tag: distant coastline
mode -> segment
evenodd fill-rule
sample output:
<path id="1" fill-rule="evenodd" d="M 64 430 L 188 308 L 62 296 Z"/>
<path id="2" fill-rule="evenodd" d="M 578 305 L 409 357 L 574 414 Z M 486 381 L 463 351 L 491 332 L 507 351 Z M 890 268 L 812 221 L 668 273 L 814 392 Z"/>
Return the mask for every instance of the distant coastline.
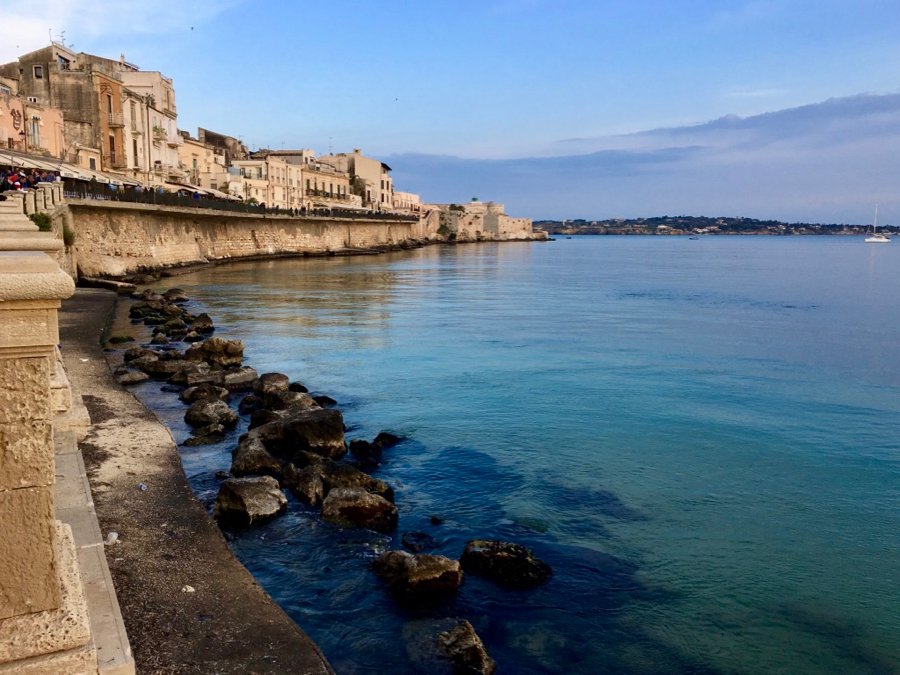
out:
<path id="1" fill-rule="evenodd" d="M 649 218 L 590 220 L 534 220 L 534 229 L 546 231 L 550 234 L 635 235 L 660 235 L 667 236 L 690 235 L 768 235 L 772 236 L 815 235 L 847 236 L 864 235 L 868 225 L 843 224 L 794 223 L 738 217 L 667 216 Z M 900 227 L 888 225 L 880 228 L 889 234 L 900 234 Z"/>

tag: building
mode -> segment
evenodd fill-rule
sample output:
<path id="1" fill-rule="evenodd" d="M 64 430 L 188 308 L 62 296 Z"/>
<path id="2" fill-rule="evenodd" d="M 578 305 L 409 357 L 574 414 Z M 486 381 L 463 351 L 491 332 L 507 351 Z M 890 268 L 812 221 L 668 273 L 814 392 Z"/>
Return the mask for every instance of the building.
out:
<path id="1" fill-rule="evenodd" d="M 183 141 L 178 147 L 179 165 L 185 173 L 186 179 L 190 184 L 217 190 L 228 191 L 229 174 L 225 162 L 225 154 L 223 150 L 209 145 L 191 137 L 188 132 L 178 131 Z"/>
<path id="2" fill-rule="evenodd" d="M 319 162 L 330 166 L 339 172 L 349 174 L 351 183 L 351 192 L 359 196 L 363 207 L 379 210 L 391 210 L 393 206 L 393 184 L 390 174 L 391 168 L 382 161 L 363 155 L 359 149 L 354 149 L 352 153 L 343 153 L 318 157 Z"/>
<path id="3" fill-rule="evenodd" d="M 393 192 L 393 210 L 400 211 L 412 214 L 419 214 L 422 210 L 421 198 L 418 194 L 400 191 Z"/>
<path id="4" fill-rule="evenodd" d="M 198 128 L 198 140 L 203 143 L 221 151 L 224 155 L 226 167 L 231 167 L 234 161 L 248 159 L 250 154 L 248 148 L 242 141 L 237 138 L 202 128 Z"/>
<path id="5" fill-rule="evenodd" d="M 47 105 L 43 105 L 18 94 L 18 81 L 10 78 L 0 78 L 0 148 L 4 147 L 26 153 L 41 155 L 62 159 L 65 148 L 63 115 L 60 109 Z"/>
<path id="6" fill-rule="evenodd" d="M 158 72 L 141 70 L 123 59 L 115 60 L 71 50 L 60 43 L 52 42 L 48 47 L 20 56 L 17 61 L 0 66 L 0 76 L 17 80 L 20 95 L 35 103 L 60 109 L 63 116 L 63 159 L 90 168 L 120 173 L 144 180 L 184 180 L 184 174 L 179 170 L 177 147 L 182 143 L 178 131 L 173 82 Z"/>

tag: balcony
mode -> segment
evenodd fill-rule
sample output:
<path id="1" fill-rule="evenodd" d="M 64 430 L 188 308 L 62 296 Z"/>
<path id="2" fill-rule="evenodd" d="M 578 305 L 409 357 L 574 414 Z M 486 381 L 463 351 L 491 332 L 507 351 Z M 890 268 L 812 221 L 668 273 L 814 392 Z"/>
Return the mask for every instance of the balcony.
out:
<path id="1" fill-rule="evenodd" d="M 152 130 L 153 140 L 156 141 L 163 141 L 167 140 L 167 132 L 165 128 L 154 126 Z"/>
<path id="2" fill-rule="evenodd" d="M 109 151 L 102 154 L 102 159 L 104 168 L 122 169 L 127 168 L 127 163 L 125 153 L 121 152 L 110 153 Z"/>
<path id="3" fill-rule="evenodd" d="M 108 125 L 111 127 L 124 127 L 124 121 L 122 113 L 118 113 L 110 112 L 107 117 L 108 117 Z"/>
<path id="4" fill-rule="evenodd" d="M 131 128 L 130 129 L 130 133 L 133 135 L 139 135 L 143 134 L 143 129 L 142 129 L 136 125 L 132 124 Z"/>

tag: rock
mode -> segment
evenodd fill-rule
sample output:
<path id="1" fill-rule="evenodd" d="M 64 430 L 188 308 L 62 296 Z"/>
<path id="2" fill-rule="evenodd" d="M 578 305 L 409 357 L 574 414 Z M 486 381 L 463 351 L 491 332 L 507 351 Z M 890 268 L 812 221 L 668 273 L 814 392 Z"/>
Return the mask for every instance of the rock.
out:
<path id="1" fill-rule="evenodd" d="M 160 379 L 168 379 L 193 365 L 190 362 L 182 360 L 173 360 L 164 358 L 160 358 L 155 361 L 149 361 L 140 368 L 153 377 Z M 136 364 L 140 361 L 143 362 L 145 357 L 131 362 L 132 366 Z"/>
<path id="2" fill-rule="evenodd" d="M 454 674 L 479 675 L 491 675 L 495 672 L 496 664 L 487 652 L 481 640 L 470 623 L 465 620 L 460 620 L 455 627 L 450 630 L 438 634 L 437 641 L 439 648 L 452 663 Z"/>
<path id="3" fill-rule="evenodd" d="M 194 331 L 188 331 L 184 336 L 182 341 L 190 343 L 195 343 L 203 340 L 204 339 L 198 332 Z"/>
<path id="4" fill-rule="evenodd" d="M 322 480 L 322 470 L 318 465 L 314 464 L 299 469 L 291 462 L 284 469 L 282 477 L 283 484 L 293 492 L 298 499 L 309 506 L 316 507 L 322 503 L 325 495 L 325 489 Z"/>
<path id="5" fill-rule="evenodd" d="M 286 450 L 292 452 L 302 450 L 309 451 L 333 459 L 341 458 L 346 452 L 344 437 L 342 414 L 338 410 L 317 408 L 292 414 L 280 421 L 283 431 L 283 442 Z"/>
<path id="6" fill-rule="evenodd" d="M 263 397 L 269 394 L 280 392 L 287 392 L 289 385 L 289 379 L 286 375 L 279 373 L 265 373 L 260 375 L 257 381 L 254 385 L 253 392 Z"/>
<path id="7" fill-rule="evenodd" d="M 180 394 L 183 389 L 180 385 L 169 384 L 165 384 L 160 387 L 160 391 L 167 393 L 176 393 Z"/>
<path id="8" fill-rule="evenodd" d="M 309 394 L 299 392 L 283 391 L 267 393 L 264 399 L 264 405 L 271 410 L 297 412 L 316 408 L 320 407 Z"/>
<path id="9" fill-rule="evenodd" d="M 401 442 L 404 438 L 387 431 L 381 431 L 374 439 L 373 444 L 382 450 L 389 448 Z"/>
<path id="10" fill-rule="evenodd" d="M 215 444 L 224 440 L 224 435 L 219 433 L 212 433 L 210 434 L 204 434 L 190 437 L 184 441 L 183 446 L 190 447 Z"/>
<path id="11" fill-rule="evenodd" d="M 175 317 L 165 322 L 162 327 L 165 332 L 169 333 L 177 331 L 181 331 L 186 332 L 187 325 L 184 320 L 179 317 Z"/>
<path id="12" fill-rule="evenodd" d="M 156 345 L 164 345 L 169 343 L 168 339 L 165 335 L 161 334 L 155 334 L 151 339 L 150 343 Z"/>
<path id="13" fill-rule="evenodd" d="M 230 397 L 230 393 L 227 389 L 215 385 L 211 383 L 202 383 L 195 386 L 191 386 L 181 392 L 179 398 L 183 401 L 190 404 L 200 400 L 217 400 L 228 401 Z"/>
<path id="14" fill-rule="evenodd" d="M 220 370 L 213 370 L 208 364 L 201 362 L 191 362 L 191 365 L 186 368 L 172 380 L 184 378 L 184 383 L 189 386 L 193 386 L 205 383 L 214 384 L 220 386 L 224 383 L 224 373 Z"/>
<path id="15" fill-rule="evenodd" d="M 231 428 L 237 425 L 238 420 L 238 416 L 224 401 L 218 400 L 199 400 L 192 404 L 186 412 L 184 418 L 187 423 L 193 426 L 206 426 L 212 424 L 220 424 L 226 428 Z"/>
<path id="16" fill-rule="evenodd" d="M 435 540 L 427 533 L 420 531 L 412 531 L 410 532 L 404 532 L 401 538 L 401 542 L 403 546 L 414 553 L 418 553 L 428 548 L 434 548 L 436 544 Z"/>
<path id="17" fill-rule="evenodd" d="M 191 324 L 190 329 L 197 333 L 212 333 L 214 329 L 213 321 L 209 315 L 205 313 L 202 313 L 196 317 Z"/>
<path id="18" fill-rule="evenodd" d="M 236 366 L 240 366 L 243 360 L 243 354 L 244 346 L 242 340 L 228 340 L 215 337 L 211 337 L 203 341 L 192 344 L 186 353 L 186 358 L 196 361 L 202 361 L 225 368 Z"/>
<path id="19" fill-rule="evenodd" d="M 275 421 L 282 419 L 282 416 L 273 411 L 266 409 L 255 409 L 250 414 L 249 429 L 254 429 Z"/>
<path id="20" fill-rule="evenodd" d="M 231 478 L 224 481 L 215 500 L 214 515 L 220 522 L 242 525 L 249 525 L 256 521 L 267 519 L 275 516 L 285 510 L 288 501 L 279 486 L 278 481 L 270 476 L 260 476 L 256 477 Z"/>
<path id="21" fill-rule="evenodd" d="M 118 383 L 124 386 L 127 386 L 141 383 L 149 380 L 150 376 L 146 373 L 138 370 L 128 370 L 125 372 L 117 375 L 116 379 Z"/>
<path id="22" fill-rule="evenodd" d="M 352 466 L 325 459 L 320 463 L 322 467 L 322 479 L 326 494 L 337 488 L 361 488 L 371 493 L 379 496 L 390 502 L 394 502 L 394 493 L 392 488 L 384 481 L 374 478 Z"/>
<path id="23" fill-rule="evenodd" d="M 342 527 L 363 527 L 384 533 L 390 532 L 396 528 L 397 522 L 397 508 L 394 504 L 379 496 L 372 494 L 361 488 L 335 488 L 328 493 L 323 502 L 322 509 L 322 517 L 330 522 Z"/>
<path id="24" fill-rule="evenodd" d="M 232 457 L 231 473 L 236 476 L 248 475 L 250 474 L 280 476 L 282 471 L 282 463 L 269 452 L 256 434 L 248 432 L 241 440 L 233 452 Z"/>
<path id="25" fill-rule="evenodd" d="M 162 296 L 166 301 L 174 303 L 182 302 L 186 302 L 190 299 L 182 288 L 170 288 L 163 293 Z"/>
<path id="26" fill-rule="evenodd" d="M 372 568 L 387 584 L 391 592 L 405 600 L 432 600 L 445 598 L 455 593 L 463 581 L 463 572 L 458 561 L 447 558 L 443 556 L 426 554 L 414 555 L 404 551 L 389 551 L 375 560 Z"/>
<path id="27" fill-rule="evenodd" d="M 429 519 L 429 520 L 432 525 L 440 525 L 444 523 L 444 519 L 442 517 L 435 515 L 431 515 Z"/>
<path id="28" fill-rule="evenodd" d="M 144 347 L 131 347 L 123 353 L 123 359 L 126 363 L 144 356 L 150 356 L 156 359 L 159 359 L 155 351 Z"/>
<path id="29" fill-rule="evenodd" d="M 222 384 L 231 391 L 245 391 L 252 388 L 258 377 L 257 372 L 251 367 L 244 366 L 233 370 L 224 371 Z"/>
<path id="30" fill-rule="evenodd" d="M 238 409 L 241 414 L 246 414 L 258 409 L 262 406 L 262 401 L 257 395 L 250 393 L 243 397 L 239 404 Z"/>
<path id="31" fill-rule="evenodd" d="M 129 366 L 142 370 L 144 370 L 152 364 L 159 361 L 159 356 L 154 352 L 150 352 L 134 358 L 128 361 Z"/>
<path id="32" fill-rule="evenodd" d="M 134 341 L 134 337 L 127 335 L 114 335 L 109 338 L 108 341 L 111 344 L 121 344 Z"/>
<path id="33" fill-rule="evenodd" d="M 296 381 L 289 384 L 289 391 L 297 392 L 302 393 L 308 393 L 308 388 L 300 382 Z"/>
<path id="34" fill-rule="evenodd" d="M 355 439 L 350 441 L 349 446 L 349 452 L 357 459 L 361 466 L 370 468 L 376 466 L 381 462 L 382 454 L 381 448 L 375 444 L 362 439 Z"/>
<path id="35" fill-rule="evenodd" d="M 332 406 L 337 404 L 336 400 L 326 395 L 316 395 L 312 397 L 315 402 L 321 407 L 327 407 Z"/>
<path id="36" fill-rule="evenodd" d="M 484 576 L 501 585 L 519 588 L 532 587 L 546 582 L 552 574 L 551 567 L 536 557 L 530 549 L 515 543 L 490 540 L 471 540 L 467 544 L 460 560 L 464 569 Z"/>

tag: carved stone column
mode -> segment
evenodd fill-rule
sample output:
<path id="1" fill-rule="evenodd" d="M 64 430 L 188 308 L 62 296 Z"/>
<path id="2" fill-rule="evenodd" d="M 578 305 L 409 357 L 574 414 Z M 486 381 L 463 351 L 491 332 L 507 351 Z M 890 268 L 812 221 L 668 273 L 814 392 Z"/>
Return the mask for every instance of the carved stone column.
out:
<path id="1" fill-rule="evenodd" d="M 52 426 L 51 381 L 58 338 L 57 312 L 61 300 L 74 293 L 74 283 L 47 254 L 36 251 L 0 251 L 0 673 L 96 673 L 97 666 L 70 528 L 54 520 L 53 486 L 55 481 Z"/>

